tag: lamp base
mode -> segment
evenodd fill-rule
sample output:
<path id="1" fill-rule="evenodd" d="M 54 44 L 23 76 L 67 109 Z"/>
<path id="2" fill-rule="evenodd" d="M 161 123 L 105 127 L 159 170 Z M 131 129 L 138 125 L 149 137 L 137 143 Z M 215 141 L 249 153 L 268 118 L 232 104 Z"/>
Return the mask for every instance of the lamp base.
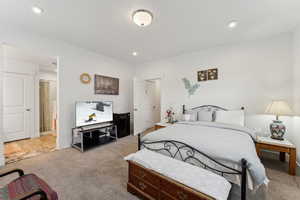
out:
<path id="1" fill-rule="evenodd" d="M 285 126 L 282 122 L 283 121 L 275 120 L 274 119 L 273 123 L 270 124 L 270 128 L 271 136 L 272 139 L 280 140 L 284 140 L 284 138 L 283 137 L 286 131 L 286 127 Z"/>
<path id="2" fill-rule="evenodd" d="M 279 138 L 277 137 L 271 136 L 272 139 L 283 141 L 285 139 L 283 137 Z"/>

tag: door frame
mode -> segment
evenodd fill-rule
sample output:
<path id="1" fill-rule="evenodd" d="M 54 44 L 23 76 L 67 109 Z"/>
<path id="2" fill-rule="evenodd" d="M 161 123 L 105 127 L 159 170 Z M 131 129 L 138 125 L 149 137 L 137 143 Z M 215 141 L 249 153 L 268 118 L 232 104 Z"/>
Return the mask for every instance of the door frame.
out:
<path id="1" fill-rule="evenodd" d="M 135 76 L 133 79 L 133 84 L 134 84 L 134 80 L 137 79 L 147 82 L 146 81 L 160 80 L 160 118 L 162 121 L 162 101 L 163 97 L 162 93 L 163 89 L 163 80 L 164 82 L 163 76 L 159 75 L 159 76 L 142 77 Z M 135 111 L 134 98 L 135 96 L 134 91 L 135 93 L 134 89 L 134 85 L 133 87 L 133 108 Z M 133 112 L 133 123 L 135 120 L 134 121 L 135 116 L 134 111 Z M 133 130 L 133 135 L 138 135 L 134 133 L 134 128 Z M 135 126 L 134 122 L 133 125 L 134 126 Z"/>
<path id="2" fill-rule="evenodd" d="M 162 118 L 161 117 L 161 78 L 157 78 L 155 79 L 147 79 L 144 81 L 148 82 L 146 84 L 150 82 L 152 84 L 156 84 L 156 81 L 159 81 L 160 85 L 159 83 L 160 90 L 160 94 L 159 97 L 160 95 L 159 104 L 160 104 L 159 107 L 160 108 L 159 111 L 159 121 L 157 122 L 161 122 Z M 156 123 L 154 122 L 153 122 L 154 124 Z"/>
<path id="3" fill-rule="evenodd" d="M 3 131 L 3 77 L 4 71 L 5 57 L 3 45 L 7 45 L 4 43 L 0 43 L 0 166 L 4 166 L 5 164 L 4 150 Z M 56 59 L 57 75 L 56 87 L 57 86 L 57 114 L 56 128 L 57 132 L 56 145 L 56 149 L 61 149 L 59 144 L 60 138 L 60 114 L 59 116 L 60 110 L 59 112 L 60 104 L 60 95 L 59 97 L 60 91 L 60 83 L 59 79 L 60 75 L 59 70 L 60 72 L 60 60 L 59 56 L 48 56 Z M 34 105 L 34 119 L 36 116 L 36 110 Z M 36 131 L 35 130 L 30 134 L 32 135 L 36 135 Z M 34 78 L 35 81 L 37 76 L 37 75 L 35 73 Z M 34 127 L 36 127 L 35 124 Z"/>
<path id="4" fill-rule="evenodd" d="M 3 76 L 4 58 L 3 46 L 4 45 L 0 44 L 0 166 L 4 166 L 5 164 L 4 150 L 3 135 Z"/>

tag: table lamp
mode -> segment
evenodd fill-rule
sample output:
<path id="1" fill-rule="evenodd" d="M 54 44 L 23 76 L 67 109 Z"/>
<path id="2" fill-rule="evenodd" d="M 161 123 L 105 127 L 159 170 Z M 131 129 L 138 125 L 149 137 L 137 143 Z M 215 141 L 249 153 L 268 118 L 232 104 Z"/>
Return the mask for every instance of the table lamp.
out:
<path id="1" fill-rule="evenodd" d="M 280 100 L 276 100 L 269 104 L 265 112 L 267 114 L 276 115 L 276 120 L 273 120 L 273 123 L 270 124 L 270 128 L 271 136 L 272 139 L 280 140 L 284 140 L 284 138 L 283 137 L 286 131 L 286 128 L 284 124 L 279 120 L 279 116 L 290 115 L 294 114 L 293 113 L 290 107 L 287 102 Z"/>

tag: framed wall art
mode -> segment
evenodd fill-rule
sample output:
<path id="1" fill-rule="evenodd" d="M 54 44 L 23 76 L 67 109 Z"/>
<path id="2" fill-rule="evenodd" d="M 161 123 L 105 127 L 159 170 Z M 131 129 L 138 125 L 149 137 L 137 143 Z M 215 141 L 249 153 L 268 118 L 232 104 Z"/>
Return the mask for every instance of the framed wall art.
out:
<path id="1" fill-rule="evenodd" d="M 197 72 L 198 82 L 212 80 L 218 80 L 218 69 L 216 68 L 212 68 L 214 69 L 202 70 Z"/>
<path id="2" fill-rule="evenodd" d="M 216 68 L 212 69 L 207 70 L 208 81 L 209 80 L 217 80 L 218 78 L 218 69 Z"/>
<path id="3" fill-rule="evenodd" d="M 207 80 L 207 70 L 202 70 L 204 71 L 198 71 L 198 82 L 205 81 Z"/>
<path id="4" fill-rule="evenodd" d="M 99 75 L 95 75 L 95 86 L 94 84 L 95 90 L 95 94 L 115 95 L 119 95 L 119 80 L 120 79 L 111 77 Z"/>

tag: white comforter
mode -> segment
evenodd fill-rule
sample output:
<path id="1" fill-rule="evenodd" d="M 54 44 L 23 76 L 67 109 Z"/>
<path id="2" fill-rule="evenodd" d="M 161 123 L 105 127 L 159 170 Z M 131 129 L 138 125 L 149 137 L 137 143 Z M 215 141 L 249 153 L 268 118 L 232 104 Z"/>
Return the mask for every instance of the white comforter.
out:
<path id="1" fill-rule="evenodd" d="M 252 189 L 264 183 L 268 182 L 264 167 L 258 158 L 253 140 L 254 135 L 253 131 L 245 127 L 214 122 L 181 122 L 165 128 L 148 134 L 142 138 L 142 141 L 149 141 L 172 140 L 182 142 L 191 146 L 219 161 L 225 164 L 236 168 L 240 165 L 243 158 L 247 160 L 250 177 L 251 181 L 247 181 L 252 184 L 248 187 Z M 239 182 L 237 179 L 235 183 Z"/>

